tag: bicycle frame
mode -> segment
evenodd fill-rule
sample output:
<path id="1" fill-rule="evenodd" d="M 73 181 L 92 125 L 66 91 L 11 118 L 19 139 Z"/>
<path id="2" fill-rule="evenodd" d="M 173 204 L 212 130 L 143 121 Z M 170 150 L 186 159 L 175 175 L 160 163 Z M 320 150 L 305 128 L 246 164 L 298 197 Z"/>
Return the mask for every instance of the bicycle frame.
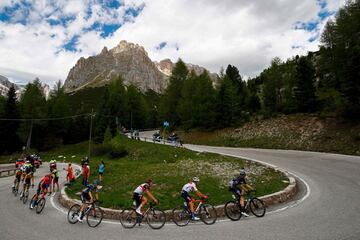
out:
<path id="1" fill-rule="evenodd" d="M 86 203 L 87 206 L 86 207 L 84 212 L 84 216 L 88 213 L 93 209 L 95 210 L 95 206 L 94 203 Z"/>

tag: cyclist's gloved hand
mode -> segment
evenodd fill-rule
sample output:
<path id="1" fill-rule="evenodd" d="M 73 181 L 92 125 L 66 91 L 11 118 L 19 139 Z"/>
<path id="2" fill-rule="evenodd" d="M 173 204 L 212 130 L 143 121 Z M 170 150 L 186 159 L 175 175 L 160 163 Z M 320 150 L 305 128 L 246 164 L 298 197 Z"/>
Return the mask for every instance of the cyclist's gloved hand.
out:
<path id="1" fill-rule="evenodd" d="M 155 204 L 157 204 L 158 206 L 159 202 L 157 199 L 156 199 L 154 200 Z"/>
<path id="2" fill-rule="evenodd" d="M 33 187 L 31 188 L 34 188 L 34 184 L 30 185 Z"/>
<path id="3" fill-rule="evenodd" d="M 201 197 L 205 200 L 208 200 L 208 196 L 207 195 L 203 195 L 203 197 Z"/>

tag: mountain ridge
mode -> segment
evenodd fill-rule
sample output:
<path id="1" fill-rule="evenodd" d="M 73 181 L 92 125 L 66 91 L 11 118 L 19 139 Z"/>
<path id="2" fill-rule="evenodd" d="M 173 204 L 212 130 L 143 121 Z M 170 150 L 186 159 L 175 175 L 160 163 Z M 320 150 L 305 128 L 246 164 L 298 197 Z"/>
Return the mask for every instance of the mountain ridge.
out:
<path id="1" fill-rule="evenodd" d="M 65 81 L 64 86 L 65 92 L 73 92 L 88 87 L 94 87 L 106 85 L 113 79 L 120 75 L 123 77 L 124 83 L 127 86 L 132 84 L 138 87 L 141 91 L 145 92 L 150 89 L 156 92 L 160 93 L 164 91 L 168 84 L 171 72 L 175 65 L 170 59 L 165 59 L 158 62 L 151 60 L 143 46 L 122 40 L 119 44 L 110 50 L 105 46 L 98 55 L 86 58 L 82 57 L 78 60 L 74 67 L 72 67 Z M 204 68 L 193 64 L 186 64 L 189 70 L 194 72 L 198 75 L 208 70 Z M 217 74 L 209 74 L 215 83 Z"/>

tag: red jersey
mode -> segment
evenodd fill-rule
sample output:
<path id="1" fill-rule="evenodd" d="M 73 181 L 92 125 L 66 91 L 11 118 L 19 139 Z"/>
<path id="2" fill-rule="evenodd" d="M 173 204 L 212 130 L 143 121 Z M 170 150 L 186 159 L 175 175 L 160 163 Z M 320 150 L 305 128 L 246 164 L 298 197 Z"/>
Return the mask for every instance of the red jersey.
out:
<path id="1" fill-rule="evenodd" d="M 41 184 L 45 184 L 50 185 L 51 183 L 51 178 L 48 176 L 44 176 L 46 177 L 42 178 L 41 182 L 43 183 Z"/>
<path id="2" fill-rule="evenodd" d="M 83 169 L 83 176 L 86 178 L 88 178 L 89 174 L 89 168 L 86 166 L 84 166 Z"/>

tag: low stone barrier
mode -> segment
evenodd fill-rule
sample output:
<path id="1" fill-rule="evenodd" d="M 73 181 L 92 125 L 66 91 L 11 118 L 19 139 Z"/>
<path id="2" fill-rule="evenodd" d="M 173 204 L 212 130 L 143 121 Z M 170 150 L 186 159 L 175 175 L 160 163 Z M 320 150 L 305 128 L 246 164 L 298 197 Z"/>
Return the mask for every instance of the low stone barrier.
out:
<path id="1" fill-rule="evenodd" d="M 291 199 L 297 192 L 297 183 L 294 177 L 290 176 L 286 173 L 289 181 L 289 185 L 284 189 L 278 192 L 260 197 L 259 198 L 264 201 L 265 205 L 268 207 L 276 204 L 285 202 Z M 81 201 L 69 198 L 66 193 L 65 190 L 66 187 L 63 187 L 59 196 L 59 201 L 61 205 L 69 209 L 72 205 L 77 204 L 81 205 Z M 121 210 L 112 209 L 100 207 L 104 210 L 104 218 L 110 219 L 114 219 L 119 220 L 120 216 Z M 225 217 L 224 209 L 224 205 L 219 205 L 215 207 L 218 217 Z M 165 210 L 167 222 L 172 219 L 172 210 Z"/>

